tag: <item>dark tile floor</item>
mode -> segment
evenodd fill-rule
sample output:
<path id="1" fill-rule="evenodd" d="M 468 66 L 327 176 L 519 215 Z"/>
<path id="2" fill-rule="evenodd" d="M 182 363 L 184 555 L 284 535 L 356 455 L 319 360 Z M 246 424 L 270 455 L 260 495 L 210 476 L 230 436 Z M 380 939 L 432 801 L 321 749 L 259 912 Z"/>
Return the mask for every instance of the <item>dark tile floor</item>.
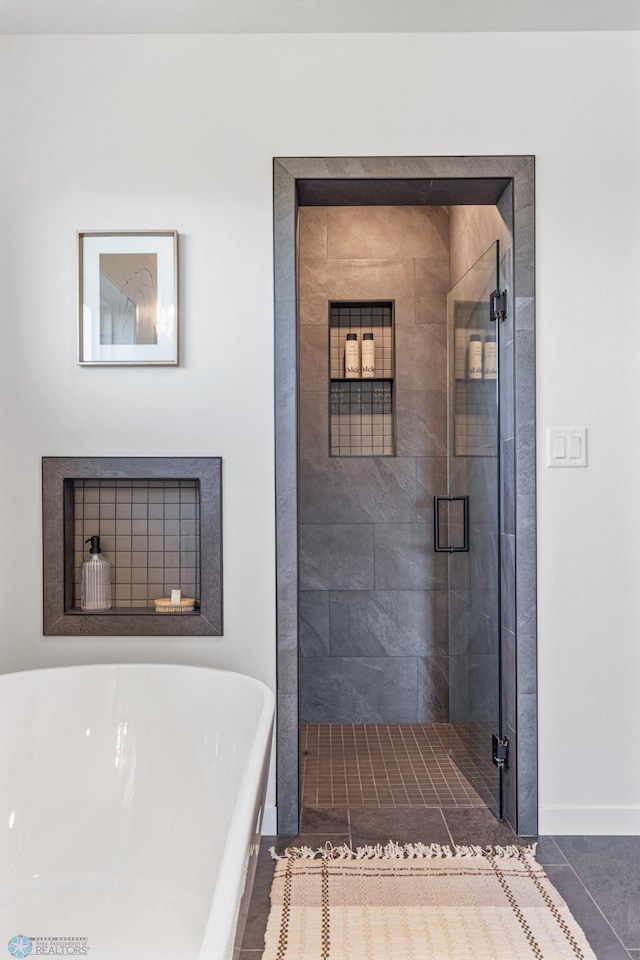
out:
<path id="1" fill-rule="evenodd" d="M 483 770 L 475 762 L 483 753 L 477 742 L 489 734 L 478 724 L 456 725 L 443 724 L 369 725 L 327 725 L 308 725 L 302 729 L 302 800 L 301 834 L 297 837 L 270 837 L 262 840 L 254 890 L 242 947 L 236 960 L 258 960 L 262 952 L 274 865 L 268 849 L 274 845 L 279 853 L 290 845 L 350 844 L 351 848 L 393 840 L 398 843 L 417 842 L 461 845 L 527 843 L 536 838 L 516 837 L 508 826 L 496 820 L 449 754 L 459 755 L 480 791 L 490 801 L 496 769 L 490 764 Z M 538 859 L 580 923 L 598 960 L 640 960 L 640 837 L 538 837 Z"/>
<path id="2" fill-rule="evenodd" d="M 481 844 L 528 843 L 528 838 L 516 838 L 508 826 L 497 821 L 486 808 L 434 807 L 323 807 L 303 806 L 301 832 L 298 837 L 263 837 L 248 918 L 241 950 L 237 951 L 237 960 L 258 960 L 262 953 L 274 864 L 268 851 L 272 845 L 281 853 L 287 846 L 305 844 L 315 847 L 329 841 L 335 844 L 346 843 L 355 846 L 394 840 L 401 843 L 415 841 L 449 844 Z M 540 837 L 538 845 L 538 859 L 580 923 L 598 960 L 640 960 L 640 837 L 584 837 Z"/>
<path id="3" fill-rule="evenodd" d="M 301 727 L 302 805 L 321 806 L 418 806 L 484 806 L 483 800 L 449 754 L 454 740 L 457 752 L 471 756 L 473 761 L 482 751 L 470 748 L 466 741 L 470 733 L 465 729 L 464 738 L 457 732 L 460 726 L 443 723 L 424 724 L 308 724 Z M 491 796 L 490 786 L 479 772 L 474 762 L 472 774 L 475 782 Z M 485 738 L 487 746 L 486 754 L 489 759 L 491 738 L 489 733 Z M 489 777 L 496 780 L 496 768 L 490 763 Z M 467 770 L 470 765 L 468 761 L 464 765 Z"/>

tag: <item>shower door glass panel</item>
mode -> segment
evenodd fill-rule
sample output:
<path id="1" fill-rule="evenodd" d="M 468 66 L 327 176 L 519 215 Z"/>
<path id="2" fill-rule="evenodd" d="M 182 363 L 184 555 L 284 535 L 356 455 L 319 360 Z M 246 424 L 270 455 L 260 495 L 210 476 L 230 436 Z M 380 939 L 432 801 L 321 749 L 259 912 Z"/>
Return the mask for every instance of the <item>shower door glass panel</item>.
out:
<path id="1" fill-rule="evenodd" d="M 501 736 L 500 697 L 500 644 L 499 435 L 499 385 L 496 356 L 499 321 L 490 320 L 491 294 L 499 288 L 499 253 L 497 241 L 470 269 L 447 295 L 448 343 L 448 496 L 468 498 L 467 551 L 449 553 L 449 752 L 492 811 L 501 818 L 501 770 L 492 762 L 492 735 Z M 449 544 L 464 543 L 459 513 L 452 502 L 448 517 Z"/>

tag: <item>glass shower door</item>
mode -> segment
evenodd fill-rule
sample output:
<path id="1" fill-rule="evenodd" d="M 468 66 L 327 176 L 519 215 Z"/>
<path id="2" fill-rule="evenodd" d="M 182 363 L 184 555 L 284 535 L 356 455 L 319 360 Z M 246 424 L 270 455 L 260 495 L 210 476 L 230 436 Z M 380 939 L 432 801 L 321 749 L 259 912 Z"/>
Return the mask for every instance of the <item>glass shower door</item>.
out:
<path id="1" fill-rule="evenodd" d="M 492 737 L 502 738 L 500 700 L 500 444 L 498 342 L 500 320 L 492 320 L 492 296 L 499 288 L 499 250 L 497 241 L 449 292 L 447 304 L 448 338 L 448 437 L 447 468 L 448 496 L 441 506 L 435 539 L 444 540 L 449 559 L 449 752 L 489 807 L 498 817 L 502 816 L 501 766 L 494 764 Z"/>

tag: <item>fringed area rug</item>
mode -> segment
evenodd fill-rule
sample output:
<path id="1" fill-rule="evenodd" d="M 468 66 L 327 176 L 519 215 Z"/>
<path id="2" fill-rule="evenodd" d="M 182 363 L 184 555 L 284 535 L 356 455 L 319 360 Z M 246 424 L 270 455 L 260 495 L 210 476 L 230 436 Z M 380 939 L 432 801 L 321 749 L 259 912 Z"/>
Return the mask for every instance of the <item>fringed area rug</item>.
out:
<path id="1" fill-rule="evenodd" d="M 366 847 L 353 851 L 346 847 L 290 848 L 280 858 L 272 851 L 276 864 L 263 960 L 532 960 L 596 960 L 583 933 L 535 857 L 535 847 L 446 847 L 415 844 L 402 846 L 391 843 L 384 847 Z"/>

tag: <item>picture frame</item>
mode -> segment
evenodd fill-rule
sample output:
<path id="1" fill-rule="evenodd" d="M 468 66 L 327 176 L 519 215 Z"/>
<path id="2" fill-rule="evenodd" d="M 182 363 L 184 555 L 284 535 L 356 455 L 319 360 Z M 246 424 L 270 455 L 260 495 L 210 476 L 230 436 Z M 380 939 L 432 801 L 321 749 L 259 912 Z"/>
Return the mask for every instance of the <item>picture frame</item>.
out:
<path id="1" fill-rule="evenodd" d="M 178 365 L 178 232 L 174 230 L 150 231 L 78 232 L 79 313 L 78 360 L 79 365 Z"/>

